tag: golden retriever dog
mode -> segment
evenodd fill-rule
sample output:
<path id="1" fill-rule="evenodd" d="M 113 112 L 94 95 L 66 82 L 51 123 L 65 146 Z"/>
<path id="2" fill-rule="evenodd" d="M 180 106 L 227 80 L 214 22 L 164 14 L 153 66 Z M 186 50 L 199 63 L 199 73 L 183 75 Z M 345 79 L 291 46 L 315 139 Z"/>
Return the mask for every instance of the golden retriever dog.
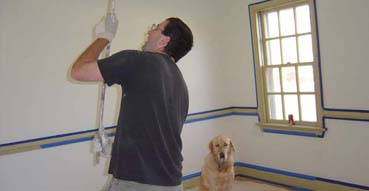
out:
<path id="1" fill-rule="evenodd" d="M 210 153 L 206 156 L 205 160 L 204 165 L 201 171 L 200 182 L 200 191 L 230 191 L 233 183 L 235 174 L 233 165 L 234 163 L 234 159 L 233 155 L 234 151 L 234 147 L 232 143 L 230 138 L 221 135 L 212 139 L 209 143 L 209 147 Z"/>

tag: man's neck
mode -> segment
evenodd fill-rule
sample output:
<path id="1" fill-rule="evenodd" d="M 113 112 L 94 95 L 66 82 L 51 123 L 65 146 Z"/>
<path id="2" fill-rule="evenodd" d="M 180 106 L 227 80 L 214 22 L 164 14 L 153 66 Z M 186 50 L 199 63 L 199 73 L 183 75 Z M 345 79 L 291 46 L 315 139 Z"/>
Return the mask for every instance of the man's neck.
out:
<path id="1" fill-rule="evenodd" d="M 166 55 L 174 62 L 175 62 L 175 59 L 171 56 L 169 55 L 165 52 L 161 50 L 142 50 L 144 51 L 157 53 L 161 54 Z"/>

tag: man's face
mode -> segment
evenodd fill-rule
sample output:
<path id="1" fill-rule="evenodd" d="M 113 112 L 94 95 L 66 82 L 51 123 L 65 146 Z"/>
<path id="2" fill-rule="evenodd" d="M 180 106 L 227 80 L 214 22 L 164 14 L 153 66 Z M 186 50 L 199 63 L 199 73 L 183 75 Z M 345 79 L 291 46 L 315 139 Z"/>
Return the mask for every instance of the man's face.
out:
<path id="1" fill-rule="evenodd" d="M 165 47 L 169 41 L 170 38 L 169 37 L 162 34 L 162 32 L 167 24 L 168 24 L 168 21 L 164 21 L 158 25 L 153 25 L 147 34 L 147 38 L 143 46 L 142 45 L 142 50 L 146 51 L 150 51 L 154 52 L 163 51 Z"/>

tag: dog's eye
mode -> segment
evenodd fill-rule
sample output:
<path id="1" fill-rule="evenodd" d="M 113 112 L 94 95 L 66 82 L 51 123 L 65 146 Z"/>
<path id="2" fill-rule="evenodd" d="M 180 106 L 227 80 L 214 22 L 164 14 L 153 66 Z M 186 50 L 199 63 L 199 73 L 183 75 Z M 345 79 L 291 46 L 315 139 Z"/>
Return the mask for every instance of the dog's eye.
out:
<path id="1" fill-rule="evenodd" d="M 229 145 L 226 143 L 224 143 L 225 148 L 227 146 Z"/>
<path id="2" fill-rule="evenodd" d="M 217 144 L 214 146 L 218 147 L 221 145 Z"/>

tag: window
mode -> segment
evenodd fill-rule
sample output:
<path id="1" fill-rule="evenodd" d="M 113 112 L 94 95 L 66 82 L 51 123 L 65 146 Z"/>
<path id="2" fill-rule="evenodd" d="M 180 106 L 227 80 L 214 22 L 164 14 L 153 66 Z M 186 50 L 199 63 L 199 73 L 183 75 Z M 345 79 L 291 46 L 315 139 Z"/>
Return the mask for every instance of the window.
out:
<path id="1" fill-rule="evenodd" d="M 321 135 L 323 131 L 321 118 L 322 112 L 320 99 L 320 86 L 319 65 L 316 30 L 314 0 L 272 0 L 264 2 L 250 5 L 250 16 L 252 35 L 258 94 L 258 112 L 260 116 L 260 121 L 259 125 L 263 128 L 286 131 L 295 131 L 317 135 Z"/>

